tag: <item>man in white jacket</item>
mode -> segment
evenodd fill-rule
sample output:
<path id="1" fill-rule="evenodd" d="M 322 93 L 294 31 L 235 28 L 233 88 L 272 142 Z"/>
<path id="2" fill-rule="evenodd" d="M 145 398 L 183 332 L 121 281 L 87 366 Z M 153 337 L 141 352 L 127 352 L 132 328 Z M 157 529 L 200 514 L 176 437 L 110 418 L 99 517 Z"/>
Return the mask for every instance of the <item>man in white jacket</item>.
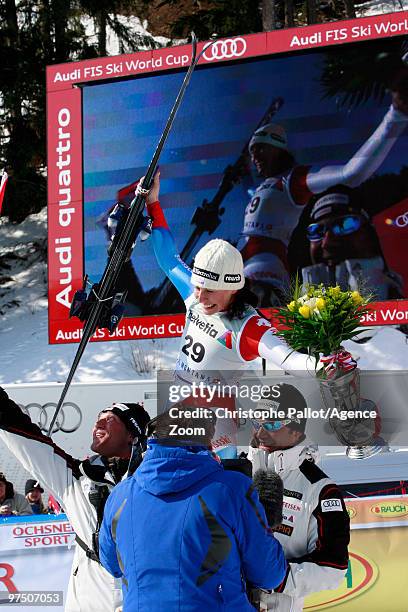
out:
<path id="1" fill-rule="evenodd" d="M 277 472 L 284 482 L 283 521 L 275 530 L 275 535 L 282 545 L 288 562 L 288 570 L 282 583 L 271 593 L 261 593 L 261 610 L 285 612 L 300 612 L 303 608 L 304 597 L 314 592 L 329 589 L 336 589 L 344 579 L 348 566 L 349 518 L 339 487 L 316 465 L 318 458 L 317 446 L 306 439 L 305 434 L 306 418 L 253 421 L 254 433 L 248 456 L 253 465 L 253 471 L 269 469 Z M 294 386 L 282 383 L 280 387 L 280 394 L 278 398 L 261 400 L 257 407 L 263 410 L 286 411 L 290 407 L 301 411 L 307 406 L 304 397 Z"/>
<path id="2" fill-rule="evenodd" d="M 133 447 L 135 460 L 131 467 L 136 467 L 141 460 L 141 453 L 145 448 L 145 428 L 150 418 L 147 412 L 139 404 L 114 404 L 100 413 L 92 431 L 91 449 L 96 454 L 83 461 L 72 457 L 52 442 L 8 396 L 0 386 L 0 438 L 25 469 L 44 485 L 53 495 L 65 510 L 68 518 L 76 534 L 76 547 L 65 606 L 65 612 L 113 612 L 122 605 L 121 582 L 113 578 L 100 564 L 98 554 L 98 535 L 103 516 L 103 507 L 112 488 L 126 476 Z"/>

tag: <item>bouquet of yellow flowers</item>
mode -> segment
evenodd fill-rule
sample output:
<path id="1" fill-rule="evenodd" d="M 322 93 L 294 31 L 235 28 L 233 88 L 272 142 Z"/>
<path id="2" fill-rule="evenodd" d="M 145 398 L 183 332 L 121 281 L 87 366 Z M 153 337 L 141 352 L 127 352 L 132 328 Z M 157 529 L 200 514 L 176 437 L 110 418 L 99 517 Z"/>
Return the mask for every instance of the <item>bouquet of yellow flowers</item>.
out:
<path id="1" fill-rule="evenodd" d="M 317 371 L 317 375 L 322 378 L 336 378 L 356 367 L 356 363 L 351 356 L 342 348 L 342 342 L 357 337 L 361 317 L 369 311 L 370 297 L 365 298 L 357 291 L 342 291 L 339 286 L 327 287 L 320 285 L 301 286 L 297 280 L 295 285 L 291 302 L 278 310 L 279 329 L 276 334 L 281 336 L 293 350 L 307 350 L 308 354 L 314 357 L 316 361 L 316 370 L 320 361 L 324 366 Z"/>
<path id="2" fill-rule="evenodd" d="M 345 411 L 351 416 L 344 420 L 333 414 L 327 418 L 340 443 L 347 445 L 346 453 L 350 458 L 361 459 L 368 457 L 380 451 L 382 447 L 377 438 L 377 419 L 354 417 L 350 414 L 361 407 L 360 384 L 360 373 L 355 360 L 342 346 L 342 342 L 357 337 L 361 317 L 370 310 L 369 305 L 372 297 L 364 297 L 357 291 L 342 291 L 339 286 L 329 287 L 309 285 L 303 288 L 296 280 L 291 302 L 285 307 L 280 308 L 278 313 L 279 329 L 276 333 L 283 338 L 293 350 L 307 350 L 308 354 L 314 357 L 316 362 L 315 366 L 323 401 L 327 409 L 334 407 L 341 411 Z"/>

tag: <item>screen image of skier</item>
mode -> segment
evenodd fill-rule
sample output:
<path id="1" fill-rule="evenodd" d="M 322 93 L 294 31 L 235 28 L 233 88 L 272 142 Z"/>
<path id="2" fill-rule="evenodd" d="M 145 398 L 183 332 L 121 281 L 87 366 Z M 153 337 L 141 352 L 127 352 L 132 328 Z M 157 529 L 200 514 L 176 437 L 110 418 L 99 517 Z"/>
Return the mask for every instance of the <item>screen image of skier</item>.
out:
<path id="1" fill-rule="evenodd" d="M 321 49 L 302 54 L 296 53 L 222 65 L 198 67 L 173 131 L 161 159 L 162 192 L 161 203 L 183 259 L 190 265 L 199 249 L 211 238 L 221 238 L 237 246 L 243 256 L 246 276 L 251 280 L 261 306 L 268 307 L 284 302 L 287 287 L 295 272 L 311 263 L 298 247 L 302 242 L 307 254 L 305 227 L 299 232 L 301 218 L 312 198 L 338 184 L 354 189 L 372 178 L 383 182 L 389 174 L 400 175 L 404 164 L 408 117 L 404 92 L 386 93 L 380 101 L 369 96 L 361 105 L 339 105 L 337 96 L 325 95 L 323 79 L 327 61 L 327 53 Z M 92 281 L 100 276 L 106 262 L 106 235 L 103 224 L 121 192 L 127 191 L 144 172 L 152 142 L 156 140 L 172 101 L 171 96 L 178 74 L 163 73 L 112 83 L 95 84 L 83 90 L 84 246 L 85 268 Z M 133 255 L 123 282 L 129 290 L 127 315 L 171 314 L 183 312 L 183 303 L 156 265 L 151 241 L 146 241 Z M 389 238 L 402 230 L 389 221 L 386 228 L 387 246 L 382 249 L 387 260 L 393 240 Z M 343 48 L 331 49 L 332 56 L 350 53 L 359 45 L 348 45 Z M 383 40 L 382 47 L 386 52 L 389 45 L 395 50 L 395 41 Z M 405 197 L 400 198 L 390 201 L 390 206 L 397 206 Z M 400 247 L 399 258 L 403 259 L 407 247 Z M 271 102 L 280 100 L 271 113 Z M 407 297 L 405 281 L 402 297 Z"/>

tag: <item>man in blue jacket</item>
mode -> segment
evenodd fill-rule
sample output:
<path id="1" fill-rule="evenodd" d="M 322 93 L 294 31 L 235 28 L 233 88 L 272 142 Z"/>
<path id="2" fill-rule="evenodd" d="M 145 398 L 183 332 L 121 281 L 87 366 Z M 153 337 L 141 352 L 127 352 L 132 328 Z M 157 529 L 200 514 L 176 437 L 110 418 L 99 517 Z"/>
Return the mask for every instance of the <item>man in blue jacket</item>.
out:
<path id="1" fill-rule="evenodd" d="M 264 510 L 249 478 L 238 472 L 225 471 L 208 449 L 214 430 L 214 419 L 209 409 L 207 418 L 192 421 L 187 408 L 180 405 L 154 419 L 154 438 L 148 440 L 148 449 L 141 465 L 132 477 L 118 484 L 108 499 L 100 535 L 100 559 L 105 568 L 113 575 L 123 579 L 124 612 L 143 611 L 164 611 L 202 612 L 210 610 L 227 610 L 231 612 L 254 611 L 246 595 L 247 585 L 271 590 L 282 581 L 286 571 L 286 562 L 280 545 L 268 527 Z"/>

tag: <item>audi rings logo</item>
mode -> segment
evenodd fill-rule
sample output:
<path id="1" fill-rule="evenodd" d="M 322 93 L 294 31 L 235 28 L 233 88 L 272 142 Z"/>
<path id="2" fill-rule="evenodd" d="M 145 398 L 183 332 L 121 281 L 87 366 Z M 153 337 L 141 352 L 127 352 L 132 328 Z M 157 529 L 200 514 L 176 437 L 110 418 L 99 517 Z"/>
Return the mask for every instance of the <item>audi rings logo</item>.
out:
<path id="1" fill-rule="evenodd" d="M 52 432 L 72 433 L 78 430 L 82 422 L 82 413 L 78 405 L 72 402 L 64 402 L 59 413 Z M 48 433 L 49 426 L 54 415 L 57 404 L 52 402 L 45 403 L 47 404 L 31 403 L 24 405 L 20 405 L 21 409 L 29 416 L 32 422 L 37 424 L 44 433 Z"/>
<path id="2" fill-rule="evenodd" d="M 406 213 L 401 214 L 394 219 L 388 218 L 384 221 L 388 225 L 395 225 L 396 227 L 403 228 L 408 226 L 408 211 L 404 212 Z"/>
<path id="3" fill-rule="evenodd" d="M 237 38 L 222 40 L 214 42 L 203 54 L 203 57 L 208 61 L 227 59 L 231 59 L 234 57 L 240 57 L 245 53 L 247 46 L 245 39 L 238 37 Z"/>

